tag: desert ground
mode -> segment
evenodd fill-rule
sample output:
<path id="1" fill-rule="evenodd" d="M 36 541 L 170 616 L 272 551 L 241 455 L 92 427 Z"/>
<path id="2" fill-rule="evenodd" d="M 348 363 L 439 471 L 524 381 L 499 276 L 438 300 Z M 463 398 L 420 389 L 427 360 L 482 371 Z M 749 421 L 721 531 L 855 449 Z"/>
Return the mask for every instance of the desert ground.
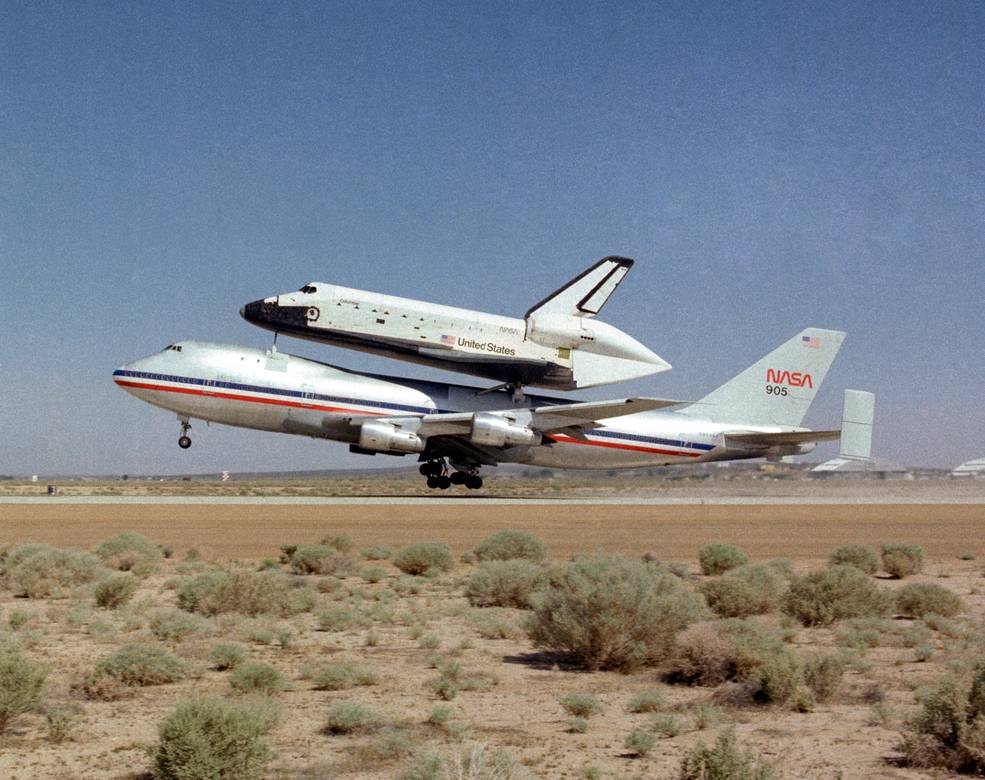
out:
<path id="1" fill-rule="evenodd" d="M 935 503 L 851 503 L 747 505 L 716 503 L 677 505 L 554 504 L 534 497 L 522 504 L 354 505 L 0 503 L 0 547 L 35 542 L 87 550 L 122 532 L 138 532 L 174 553 L 140 578 L 133 600 L 115 609 L 96 607 L 91 586 L 81 586 L 44 598 L 20 598 L 9 582 L 0 581 L 0 638 L 49 670 L 43 702 L 0 734 L 0 778 L 148 778 L 159 726 L 179 701 L 197 693 L 237 700 L 228 671 L 216 671 L 209 656 L 216 643 L 242 644 L 247 662 L 272 665 L 283 677 L 283 689 L 274 693 L 280 718 L 267 739 L 276 753 L 265 778 L 382 778 L 428 776 L 407 774 L 424 753 L 451 757 L 477 748 L 505 751 L 535 778 L 677 778 L 682 757 L 699 741 L 711 743 L 723 729 L 733 728 L 740 744 L 784 778 L 923 778 L 948 776 L 945 771 L 905 767 L 898 747 L 905 722 L 918 709 L 918 692 L 963 659 L 980 654 L 985 604 L 985 504 L 946 504 L 947 488 L 932 488 Z M 526 530 L 545 543 L 554 564 L 583 553 L 604 553 L 687 565 L 686 587 L 700 587 L 699 548 L 710 542 L 738 545 L 754 563 L 788 557 L 795 573 L 824 566 L 831 550 L 846 543 L 910 542 L 922 546 L 928 558 L 922 572 L 898 581 L 874 574 L 878 587 L 892 590 L 912 582 L 938 583 L 962 597 L 963 610 L 956 619 L 922 621 L 894 616 L 868 624 L 843 621 L 827 627 L 804 627 L 775 612 L 749 619 L 781 634 L 798 657 L 817 652 L 841 653 L 849 663 L 835 696 L 802 712 L 789 704 L 731 704 L 711 687 L 669 683 L 659 665 L 630 671 L 587 671 L 535 645 L 523 627 L 530 610 L 475 607 L 465 598 L 466 583 L 478 564 L 465 555 L 491 534 L 505 528 Z M 312 607 L 292 616 L 201 615 L 185 626 L 169 631 L 183 583 L 206 571 L 257 571 L 264 567 L 311 593 Z M 187 662 L 188 674 L 178 682 L 128 689 L 111 698 L 87 695 L 83 681 L 101 659 L 133 642 L 163 646 Z M 309 544 L 339 534 L 351 540 L 350 572 L 297 575 L 279 557 L 282 544 Z M 452 571 L 431 577 L 410 577 L 368 550 L 434 540 L 446 542 L 456 559 Z M 358 702 L 375 712 L 383 726 L 340 736 L 325 733 L 328 707 L 340 701 Z M 344 661 L 367 671 L 374 682 L 342 690 L 318 690 L 311 669 Z M 559 700 L 570 692 L 594 695 L 601 709 L 578 728 Z M 468 684 L 444 699 L 433 684 L 451 665 Z M 626 738 L 636 729 L 657 737 L 644 757 L 627 748 Z M 635 695 L 659 690 L 657 712 L 630 712 Z M 70 713 L 64 739 L 54 740 L 46 711 Z M 878 488 L 914 502 L 919 491 L 906 485 Z M 762 487 L 733 488 L 728 493 L 748 496 Z M 569 485 L 559 494 L 584 496 Z M 829 498 L 858 488 L 841 486 Z M 297 494 L 295 485 L 277 494 Z"/>

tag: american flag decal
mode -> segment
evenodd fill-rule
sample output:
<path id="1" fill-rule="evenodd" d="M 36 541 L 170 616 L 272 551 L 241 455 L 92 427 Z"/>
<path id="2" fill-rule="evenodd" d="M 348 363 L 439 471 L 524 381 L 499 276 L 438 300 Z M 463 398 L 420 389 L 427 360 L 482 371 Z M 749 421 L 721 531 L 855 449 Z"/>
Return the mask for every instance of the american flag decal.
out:
<path id="1" fill-rule="evenodd" d="M 802 341 L 803 346 L 814 349 L 820 348 L 821 344 L 819 337 L 803 336 Z"/>
<path id="2" fill-rule="evenodd" d="M 440 338 L 441 343 L 446 345 L 453 346 L 455 345 L 455 336 L 451 335 L 442 335 Z"/>

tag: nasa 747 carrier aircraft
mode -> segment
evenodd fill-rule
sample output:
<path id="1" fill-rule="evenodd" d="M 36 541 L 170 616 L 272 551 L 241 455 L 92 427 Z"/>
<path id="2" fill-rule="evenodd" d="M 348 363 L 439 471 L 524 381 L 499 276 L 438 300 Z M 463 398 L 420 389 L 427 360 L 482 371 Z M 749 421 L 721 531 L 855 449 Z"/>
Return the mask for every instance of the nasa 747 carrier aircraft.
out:
<path id="1" fill-rule="evenodd" d="M 188 341 L 172 344 L 160 352 L 118 368 L 113 381 L 139 399 L 177 413 L 182 430 L 179 446 L 188 448 L 191 418 L 235 426 L 349 442 L 351 451 L 364 454 L 418 455 L 429 487 L 447 489 L 452 483 L 481 488 L 480 466 L 509 462 L 559 468 L 610 469 L 792 455 L 811 451 L 817 442 L 839 438 L 839 430 L 813 431 L 799 427 L 844 339 L 842 332 L 808 328 L 696 403 L 644 398 L 581 403 L 528 395 L 518 402 L 506 391 L 491 392 L 466 386 L 358 373 L 275 351 Z"/>
<path id="2" fill-rule="evenodd" d="M 633 265 L 633 259 L 609 257 L 602 259 L 527 311 L 523 319 L 501 316 L 316 282 L 308 283 L 299 290 L 247 303 L 240 313 L 249 322 L 275 332 L 496 380 L 512 388 L 519 398 L 525 385 L 565 391 L 620 382 L 668 370 L 672 366 L 639 342 L 615 327 L 593 320 Z"/>

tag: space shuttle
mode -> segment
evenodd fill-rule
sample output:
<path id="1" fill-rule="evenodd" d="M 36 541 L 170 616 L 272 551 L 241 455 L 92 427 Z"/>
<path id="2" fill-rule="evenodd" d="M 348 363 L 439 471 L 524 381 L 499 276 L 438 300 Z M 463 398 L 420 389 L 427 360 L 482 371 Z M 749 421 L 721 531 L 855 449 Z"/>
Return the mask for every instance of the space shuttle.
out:
<path id="1" fill-rule="evenodd" d="M 256 300 L 243 306 L 239 313 L 250 323 L 278 333 L 489 379 L 521 395 L 524 385 L 566 391 L 611 384 L 670 370 L 670 364 L 628 334 L 595 318 L 630 270 L 634 260 L 613 256 L 602 259 L 530 308 L 520 319 L 312 281 L 295 291 Z"/>

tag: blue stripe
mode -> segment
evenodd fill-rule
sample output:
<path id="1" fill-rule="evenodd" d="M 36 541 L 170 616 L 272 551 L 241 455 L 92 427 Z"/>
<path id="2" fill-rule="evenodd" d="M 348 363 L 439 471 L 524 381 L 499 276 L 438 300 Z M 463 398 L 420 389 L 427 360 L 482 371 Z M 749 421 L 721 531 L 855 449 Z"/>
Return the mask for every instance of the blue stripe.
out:
<path id="1" fill-rule="evenodd" d="M 584 432 L 588 435 L 604 438 L 619 439 L 644 443 L 649 443 L 676 447 L 686 449 L 693 449 L 705 451 L 710 451 L 714 449 L 715 445 L 653 437 L 642 435 L 603 429 L 593 429 Z"/>
<path id="2" fill-rule="evenodd" d="M 113 375 L 127 377 L 180 383 L 242 391 L 263 393 L 306 400 L 318 400 L 333 403 L 356 405 L 387 410 L 395 410 L 426 414 L 435 413 L 431 408 L 355 398 L 340 397 L 272 387 L 257 386 L 239 383 L 143 372 L 122 370 L 117 369 Z"/>

